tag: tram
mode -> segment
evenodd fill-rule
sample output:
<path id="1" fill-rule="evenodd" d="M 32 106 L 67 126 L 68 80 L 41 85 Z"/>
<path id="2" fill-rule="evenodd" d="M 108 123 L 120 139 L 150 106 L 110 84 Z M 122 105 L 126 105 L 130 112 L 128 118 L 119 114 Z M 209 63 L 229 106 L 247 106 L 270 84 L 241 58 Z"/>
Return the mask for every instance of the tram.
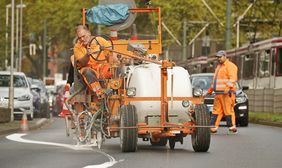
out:
<path id="1" fill-rule="evenodd" d="M 238 73 L 239 81 L 242 86 L 247 86 L 251 89 L 278 88 L 282 88 L 282 36 L 273 38 L 250 44 L 237 48 L 227 50 L 227 57 L 238 66 Z M 215 55 L 211 55 L 205 58 L 201 57 L 192 59 L 188 64 L 188 69 L 190 73 L 205 72 L 213 72 L 216 66 L 217 62 Z"/>

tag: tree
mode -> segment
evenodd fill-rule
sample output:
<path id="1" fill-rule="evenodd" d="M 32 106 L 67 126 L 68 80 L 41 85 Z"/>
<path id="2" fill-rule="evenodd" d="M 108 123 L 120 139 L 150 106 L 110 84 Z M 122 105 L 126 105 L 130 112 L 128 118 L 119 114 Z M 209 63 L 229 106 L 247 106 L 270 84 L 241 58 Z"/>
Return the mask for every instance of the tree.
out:
<path id="1" fill-rule="evenodd" d="M 81 7 L 89 8 L 98 4 L 98 0 L 89 1 L 81 0 L 67 0 L 61 1 L 39 0 L 24 1 L 27 7 L 23 9 L 23 46 L 29 45 L 29 34 L 33 32 L 37 35 L 37 45 L 41 44 L 43 38 L 44 20 L 47 20 L 48 36 L 49 44 L 56 44 L 59 52 L 61 52 L 72 47 L 72 43 L 75 36 L 74 27 L 81 22 Z M 205 25 L 199 24 L 191 24 L 189 21 L 202 21 L 213 22 L 208 26 L 210 37 L 214 39 L 224 39 L 225 26 L 221 26 L 203 3 L 202 0 L 175 0 L 171 1 L 157 0 L 152 0 L 152 7 L 160 7 L 162 12 L 162 19 L 169 28 L 178 39 L 182 39 L 183 19 L 185 16 L 188 20 L 188 26 L 187 39 L 188 43 L 199 31 Z M 240 23 L 240 37 L 241 43 L 245 43 L 253 39 L 264 39 L 279 35 L 281 32 L 282 3 L 269 3 L 269 1 L 262 1 L 256 0 L 252 8 Z M 5 60 L 5 9 L 6 4 L 10 3 L 10 0 L 5 1 L 0 1 L 0 32 L 0 39 L 3 43 L 0 44 L 0 59 Z M 41 72 L 43 67 L 41 62 L 42 58 L 42 52 L 37 52 L 36 56 L 30 57 L 27 53 L 26 55 L 30 64 L 23 64 L 25 71 L 31 71 L 30 73 Z M 226 0 L 215 0 L 211 1 L 205 0 L 222 23 L 225 24 Z M 234 0 L 232 7 L 232 25 L 235 23 L 237 18 L 243 13 L 250 3 L 248 0 Z M 174 42 L 167 33 L 163 29 L 163 38 L 164 46 L 168 46 Z M 139 19 L 138 24 L 144 25 L 143 27 L 145 30 L 148 20 L 144 19 Z M 236 31 L 233 27 L 233 47 L 235 47 L 235 37 Z M 138 7 L 144 7 L 144 1 L 137 1 Z M 15 4 L 19 4 L 21 0 L 15 0 Z M 0 65 L 2 70 L 4 65 L 1 61 Z M 32 71 L 30 67 L 36 68 Z M 10 41 L 9 46 L 10 49 Z"/>

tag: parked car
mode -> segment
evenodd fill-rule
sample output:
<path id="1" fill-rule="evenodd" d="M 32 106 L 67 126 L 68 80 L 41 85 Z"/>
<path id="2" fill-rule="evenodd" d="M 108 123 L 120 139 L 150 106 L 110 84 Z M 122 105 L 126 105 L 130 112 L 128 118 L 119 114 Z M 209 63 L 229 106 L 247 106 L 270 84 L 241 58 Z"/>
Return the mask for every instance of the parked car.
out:
<path id="1" fill-rule="evenodd" d="M 33 96 L 33 102 L 34 112 L 34 116 L 39 116 L 40 112 L 40 105 L 41 107 L 40 96 L 39 91 L 35 88 L 31 88 L 31 92 Z"/>
<path id="2" fill-rule="evenodd" d="M 56 92 L 54 106 L 54 112 L 57 117 L 61 112 L 62 112 L 64 103 L 64 86 L 66 85 L 61 84 L 60 85 L 56 85 Z"/>
<path id="3" fill-rule="evenodd" d="M 248 126 L 249 119 L 248 110 L 249 110 L 248 103 L 248 99 L 247 94 L 242 90 L 246 90 L 249 88 L 247 87 L 241 87 L 238 82 L 236 86 L 237 90 L 236 93 L 235 105 L 234 109 L 236 117 L 236 124 L 242 126 Z M 197 74 L 193 74 L 190 76 L 193 89 L 193 92 L 194 96 L 197 96 L 205 94 L 210 86 L 211 86 L 213 78 L 214 73 L 201 73 Z M 212 112 L 213 108 L 214 97 L 214 93 L 211 94 L 213 95 L 205 97 L 204 102 L 208 107 L 209 111 Z"/>
<path id="4" fill-rule="evenodd" d="M 14 79 L 13 81 L 14 85 L 14 115 L 15 119 L 21 118 L 23 114 L 24 111 L 26 111 L 27 116 L 29 120 L 32 120 L 34 116 L 33 107 L 33 96 L 30 89 L 27 79 L 24 73 L 20 72 L 15 72 L 13 73 Z M 10 77 L 10 72 L 8 71 L 0 71 L 0 107 L 8 108 L 9 97 Z"/>
<path id="5" fill-rule="evenodd" d="M 54 110 L 56 98 L 57 93 L 56 92 L 56 86 L 52 85 L 48 85 L 46 86 L 47 90 L 48 97 L 49 109 L 50 113 L 51 113 L 56 116 L 57 116 L 57 112 L 56 114 Z"/>
<path id="6" fill-rule="evenodd" d="M 46 87 L 43 82 L 44 81 L 42 81 L 38 79 L 31 79 L 30 81 L 31 85 L 31 89 L 35 90 L 39 93 L 40 97 L 40 110 L 39 114 L 36 114 L 36 117 L 44 117 L 48 118 L 50 116 L 49 107 L 48 96 Z"/>

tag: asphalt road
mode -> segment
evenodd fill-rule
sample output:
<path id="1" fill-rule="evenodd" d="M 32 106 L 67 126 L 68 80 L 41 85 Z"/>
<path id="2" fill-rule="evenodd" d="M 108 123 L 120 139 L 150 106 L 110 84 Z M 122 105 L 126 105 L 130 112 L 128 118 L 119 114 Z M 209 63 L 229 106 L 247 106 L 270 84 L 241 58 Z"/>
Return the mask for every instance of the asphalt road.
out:
<path id="1" fill-rule="evenodd" d="M 264 167 L 278 168 L 282 168 L 282 128 L 252 124 L 248 127 L 239 128 L 239 133 L 236 135 L 227 135 L 227 128 L 221 128 L 217 134 L 213 135 L 210 148 L 207 153 L 195 153 L 192 148 L 190 136 L 184 139 L 184 145 L 176 144 L 175 150 L 170 150 L 169 147 L 152 147 L 148 142 L 144 142 L 139 138 L 137 152 L 133 153 L 121 153 L 119 145 L 119 139 L 107 139 L 101 150 L 99 150 L 94 147 L 86 147 L 76 146 L 74 140 L 70 137 L 65 137 L 64 124 L 64 120 L 56 119 L 53 124 L 43 129 L 30 132 L 26 135 L 18 134 L 11 134 L 7 136 L 0 136 L 0 168 L 85 168 L 104 168 L 108 167 L 119 168 L 185 168 L 189 167 L 198 168 L 202 168 L 206 167 L 213 168 L 225 167 L 232 168 L 266 168 Z"/>

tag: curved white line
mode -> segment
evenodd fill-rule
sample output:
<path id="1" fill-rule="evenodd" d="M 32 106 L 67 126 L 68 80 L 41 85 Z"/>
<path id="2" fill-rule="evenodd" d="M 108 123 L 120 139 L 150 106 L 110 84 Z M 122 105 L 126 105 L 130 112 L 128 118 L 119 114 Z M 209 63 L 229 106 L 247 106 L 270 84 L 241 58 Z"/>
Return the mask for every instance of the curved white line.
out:
<path id="1" fill-rule="evenodd" d="M 112 156 L 104 152 L 95 150 L 92 149 L 91 146 L 87 145 L 73 145 L 57 143 L 47 142 L 41 141 L 37 141 L 24 139 L 21 137 L 27 135 L 23 133 L 15 133 L 17 134 L 13 134 L 6 136 L 7 139 L 18 142 L 27 143 L 37 144 L 46 145 L 56 146 L 63 147 L 75 150 L 92 150 L 103 155 L 107 157 L 110 161 L 99 165 L 89 165 L 82 168 L 106 168 L 110 167 L 119 162 L 124 160 L 122 160 L 116 161 Z"/>

